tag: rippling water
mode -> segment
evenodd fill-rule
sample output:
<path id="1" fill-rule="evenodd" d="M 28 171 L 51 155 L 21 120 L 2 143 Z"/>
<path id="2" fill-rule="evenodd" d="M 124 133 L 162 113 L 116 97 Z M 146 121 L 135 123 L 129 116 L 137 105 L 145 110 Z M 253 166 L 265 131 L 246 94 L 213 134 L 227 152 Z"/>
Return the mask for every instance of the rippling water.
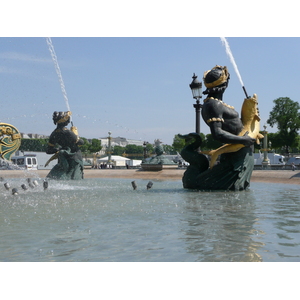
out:
<path id="1" fill-rule="evenodd" d="M 130 179 L 87 179 L 80 181 L 50 182 L 48 190 L 43 191 L 41 179 L 38 187 L 24 191 L 20 187 L 26 179 L 10 179 L 10 187 L 18 187 L 19 195 L 14 196 L 1 185 L 0 208 L 0 262 L 46 262 L 50 261 L 133 262 L 187 262 L 272 261 L 276 262 L 300 261 L 300 199 L 298 185 L 252 183 L 250 190 L 239 192 L 204 192 L 184 190 L 180 181 L 153 181 L 152 189 L 146 190 L 147 180 L 136 180 L 138 189 L 133 191 Z"/>

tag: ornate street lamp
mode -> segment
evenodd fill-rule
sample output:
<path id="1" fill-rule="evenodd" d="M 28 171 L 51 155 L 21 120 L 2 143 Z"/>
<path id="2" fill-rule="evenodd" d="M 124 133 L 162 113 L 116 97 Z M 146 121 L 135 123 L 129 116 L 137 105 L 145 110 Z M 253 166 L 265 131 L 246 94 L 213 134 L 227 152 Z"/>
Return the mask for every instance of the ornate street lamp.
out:
<path id="1" fill-rule="evenodd" d="M 191 89 L 193 96 L 194 99 L 196 99 L 196 104 L 193 104 L 196 114 L 196 133 L 200 134 L 200 111 L 202 107 L 202 104 L 200 104 L 200 100 L 202 97 L 202 82 L 197 81 L 197 77 L 194 72 L 192 79 L 193 77 L 193 80 L 191 84 L 189 85 Z"/>

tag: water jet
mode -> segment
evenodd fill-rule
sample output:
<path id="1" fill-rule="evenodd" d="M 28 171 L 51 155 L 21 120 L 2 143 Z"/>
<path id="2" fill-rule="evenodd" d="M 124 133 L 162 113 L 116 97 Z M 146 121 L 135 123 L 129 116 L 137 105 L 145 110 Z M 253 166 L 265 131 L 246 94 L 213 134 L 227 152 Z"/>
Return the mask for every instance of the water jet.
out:
<path id="1" fill-rule="evenodd" d="M 241 84 L 243 89 L 246 96 L 247 99 L 248 97 L 248 95 L 245 88 L 243 81 L 236 63 L 231 50 L 228 42 L 226 38 L 224 37 L 220 37 L 222 43 L 225 47 L 226 52 L 233 66 L 239 80 Z"/>

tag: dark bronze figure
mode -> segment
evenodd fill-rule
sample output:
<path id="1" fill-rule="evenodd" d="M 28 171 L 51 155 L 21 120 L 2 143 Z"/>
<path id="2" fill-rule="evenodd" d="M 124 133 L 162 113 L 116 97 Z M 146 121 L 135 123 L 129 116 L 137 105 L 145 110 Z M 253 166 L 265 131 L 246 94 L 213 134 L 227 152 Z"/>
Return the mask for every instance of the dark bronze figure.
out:
<path id="1" fill-rule="evenodd" d="M 198 153 L 197 150 L 201 144 L 201 139 L 199 135 L 195 133 L 181 136 L 187 140 L 194 139 L 193 143 L 188 145 L 182 150 L 181 155 L 190 165 L 185 173 L 183 177 L 183 184 L 185 188 L 208 190 L 241 190 L 246 189 L 249 185 L 254 165 L 254 161 L 252 153 L 252 145 L 263 137 L 259 133 L 259 118 L 257 106 L 257 98 L 255 94 L 252 98 L 245 98 L 242 108 L 241 119 L 238 113 L 233 107 L 223 102 L 223 94 L 228 86 L 230 75 L 225 67 L 217 66 L 214 68 L 204 73 L 204 83 L 207 89 L 202 93 L 208 96 L 204 101 L 202 109 L 202 118 L 209 127 L 213 138 L 225 144 L 218 149 L 206 152 Z M 215 162 L 220 154 L 220 161 L 217 165 Z M 206 154 L 211 156 L 210 163 L 205 154 Z"/>
<path id="2" fill-rule="evenodd" d="M 71 111 L 65 112 L 53 112 L 53 123 L 58 126 L 51 134 L 49 140 L 48 147 L 46 153 L 49 154 L 54 154 L 49 160 L 46 165 L 53 159 L 58 159 L 58 163 L 54 166 L 47 176 L 47 178 L 56 179 L 68 180 L 73 179 L 83 179 L 83 163 L 81 151 L 79 146 L 83 145 L 83 140 L 79 138 L 76 127 L 72 126 L 70 130 L 66 127 L 70 122 Z"/>

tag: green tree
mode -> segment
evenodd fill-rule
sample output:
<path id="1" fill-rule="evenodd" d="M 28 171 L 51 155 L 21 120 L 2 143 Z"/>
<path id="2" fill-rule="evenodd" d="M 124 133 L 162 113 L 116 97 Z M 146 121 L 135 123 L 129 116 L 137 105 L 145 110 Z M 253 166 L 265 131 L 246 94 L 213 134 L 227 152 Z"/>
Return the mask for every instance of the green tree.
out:
<path id="1" fill-rule="evenodd" d="M 176 134 L 173 139 L 173 143 L 172 146 L 174 150 L 174 154 L 176 152 L 180 153 L 182 149 L 186 146 L 185 139 L 179 137 L 179 134 Z M 200 133 L 200 136 L 202 140 L 201 150 L 203 150 L 207 148 L 206 144 L 207 144 L 206 136 L 202 133 Z M 194 142 L 193 138 L 188 144 L 192 143 Z"/>
<path id="2" fill-rule="evenodd" d="M 212 134 L 207 134 L 206 137 L 206 141 L 205 146 L 206 150 L 209 150 L 216 149 L 223 145 L 222 143 L 214 139 L 213 138 Z"/>
<path id="3" fill-rule="evenodd" d="M 296 138 L 295 143 L 295 148 L 291 151 L 294 153 L 299 153 L 300 145 L 300 137 L 299 134 Z"/>
<path id="4" fill-rule="evenodd" d="M 148 156 L 149 154 L 149 156 L 153 154 L 154 150 L 154 148 L 152 144 L 148 143 L 147 145 L 146 143 L 146 150 Z"/>
<path id="5" fill-rule="evenodd" d="M 21 144 L 19 150 L 22 151 L 29 151 L 46 152 L 46 151 L 48 144 L 48 140 L 50 139 L 30 139 L 22 138 L 21 140 Z M 82 137 L 81 138 L 84 142 L 84 143 L 80 148 L 80 149 L 83 153 L 94 153 L 99 151 L 102 149 L 101 142 L 99 139 L 92 139 L 90 143 L 86 138 Z"/>
<path id="6" fill-rule="evenodd" d="M 167 145 L 163 145 L 164 150 L 166 154 L 171 155 L 172 155 L 176 154 L 176 150 L 175 152 L 174 147 L 166 144 Z"/>
<path id="7" fill-rule="evenodd" d="M 201 147 L 201 150 L 207 149 L 207 140 L 206 135 L 205 135 L 202 133 L 200 133 L 200 136 L 202 140 L 202 143 L 200 149 Z"/>
<path id="8" fill-rule="evenodd" d="M 298 136 L 298 132 L 297 132 L 300 128 L 300 112 L 299 114 L 300 107 L 299 103 L 294 101 L 287 97 L 283 97 L 273 100 L 275 105 L 270 113 L 267 123 L 272 127 L 276 125 L 278 129 L 278 140 L 281 147 L 295 147 L 297 142 L 296 137 Z"/>
<path id="9" fill-rule="evenodd" d="M 131 144 L 127 144 L 125 148 L 126 154 L 143 154 L 143 146 L 139 146 Z"/>
<path id="10" fill-rule="evenodd" d="M 185 140 L 179 137 L 179 134 L 176 134 L 173 139 L 173 142 L 172 146 L 174 150 L 175 151 L 180 153 L 180 151 L 184 148 L 185 144 Z"/>
<path id="11" fill-rule="evenodd" d="M 30 151 L 45 152 L 47 148 L 48 144 L 48 139 L 30 139 L 22 138 L 21 140 L 21 144 L 19 148 L 20 151 Z"/>
<path id="12" fill-rule="evenodd" d="M 281 147 L 282 147 L 280 138 L 278 132 L 276 133 L 268 133 L 267 137 L 269 145 L 271 141 L 271 148 L 275 150 L 275 152 L 280 153 L 281 151 Z M 261 144 L 263 143 L 263 139 L 261 139 Z M 264 135 L 265 134 L 261 131 L 260 133 Z"/>
<path id="13" fill-rule="evenodd" d="M 122 155 L 123 155 L 129 158 L 134 159 L 142 159 L 144 150 L 144 148 L 143 146 L 139 146 L 131 144 L 127 145 L 125 146 L 127 147 L 123 147 L 123 150 Z"/>
<path id="14" fill-rule="evenodd" d="M 84 141 L 84 144 L 81 146 L 80 147 L 81 152 L 84 153 L 89 154 L 98 152 L 102 149 L 101 142 L 99 139 L 95 139 L 95 138 L 90 141 L 92 142 L 89 142 L 89 140 L 83 137 L 79 137 Z"/>
<path id="15" fill-rule="evenodd" d="M 112 154 L 115 155 L 122 156 L 125 152 L 125 148 L 117 145 L 113 147 Z"/>
<path id="16" fill-rule="evenodd" d="M 98 152 L 102 149 L 101 142 L 99 139 L 93 138 L 95 139 L 92 139 L 88 149 L 91 152 L 89 153 L 94 153 Z"/>
<path id="17" fill-rule="evenodd" d="M 81 146 L 80 147 L 81 152 L 84 153 L 89 153 L 89 143 L 87 139 L 83 137 L 79 137 L 84 141 L 84 144 Z"/>

